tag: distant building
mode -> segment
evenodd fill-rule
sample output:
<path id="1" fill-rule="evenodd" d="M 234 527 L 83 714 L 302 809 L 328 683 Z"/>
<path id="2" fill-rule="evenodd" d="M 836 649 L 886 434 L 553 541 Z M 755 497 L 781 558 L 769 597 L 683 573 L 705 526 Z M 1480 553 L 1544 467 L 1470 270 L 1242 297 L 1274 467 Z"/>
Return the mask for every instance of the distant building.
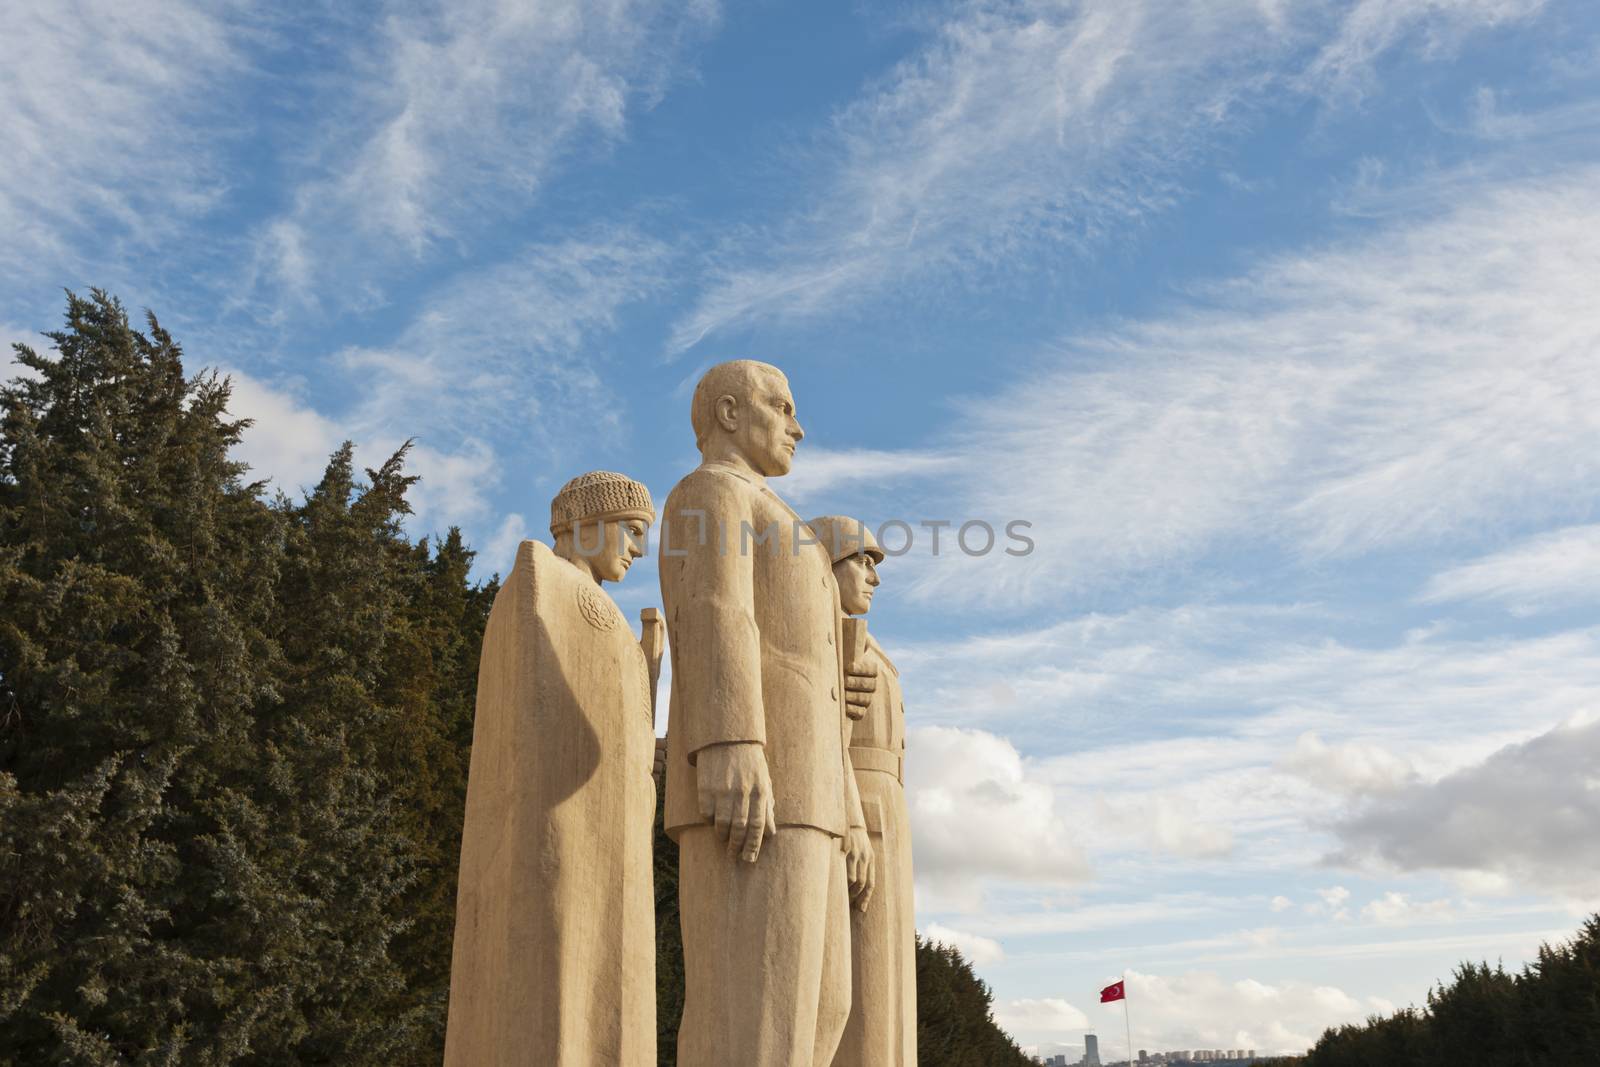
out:
<path id="1" fill-rule="evenodd" d="M 1097 1035 L 1087 1034 L 1085 1038 L 1085 1053 L 1082 1063 L 1084 1067 L 1101 1067 L 1101 1061 L 1099 1056 Z"/>

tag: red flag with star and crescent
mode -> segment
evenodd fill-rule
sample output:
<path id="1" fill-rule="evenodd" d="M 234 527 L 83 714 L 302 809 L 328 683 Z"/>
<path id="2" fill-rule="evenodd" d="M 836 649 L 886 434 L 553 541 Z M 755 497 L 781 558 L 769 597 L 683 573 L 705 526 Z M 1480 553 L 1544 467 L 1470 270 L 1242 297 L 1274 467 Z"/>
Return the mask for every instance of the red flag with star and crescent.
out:
<path id="1" fill-rule="evenodd" d="M 1106 1003 L 1120 1001 L 1125 999 L 1125 984 L 1123 980 L 1101 989 L 1100 994 L 1100 1003 Z"/>

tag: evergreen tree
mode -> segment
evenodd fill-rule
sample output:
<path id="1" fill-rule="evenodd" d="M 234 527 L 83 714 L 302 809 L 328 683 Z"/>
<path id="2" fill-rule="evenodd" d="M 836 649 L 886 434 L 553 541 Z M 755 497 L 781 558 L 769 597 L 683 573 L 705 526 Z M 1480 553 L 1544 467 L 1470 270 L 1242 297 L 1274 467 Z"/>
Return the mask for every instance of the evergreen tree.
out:
<path id="1" fill-rule="evenodd" d="M 1600 1063 L 1600 916 L 1593 916 L 1572 942 L 1540 948 L 1537 959 L 1515 975 L 1483 963 L 1460 965 L 1449 984 L 1442 983 L 1429 993 L 1426 1009 L 1406 1008 L 1387 1018 L 1373 1017 L 1363 1025 L 1348 1025 L 1327 1031 L 1302 1060 L 1309 1067 L 1361 1067 L 1376 1063 L 1415 1064 L 1424 1067 L 1548 1067 L 1552 1065 Z"/>
<path id="2" fill-rule="evenodd" d="M 227 455 L 244 425 L 226 416 L 227 385 L 211 374 L 185 379 L 179 347 L 150 316 L 147 333 L 133 330 L 121 305 L 98 290 L 85 300 L 69 293 L 66 328 L 53 334 L 54 359 L 19 344 L 16 359 L 36 374 L 0 389 L 0 824 L 0 1058 L 10 1064 L 217 1064 L 234 1062 L 285 1010 L 283 990 L 258 980 L 257 963 L 229 935 L 240 908 L 258 904 L 261 884 L 239 878 L 265 862 L 255 831 L 267 818 L 251 796 L 253 709 L 272 695 L 279 654 L 264 629 L 283 552 L 282 524 Z"/>
<path id="3" fill-rule="evenodd" d="M 456 891 L 480 646 L 498 580 L 475 586 L 468 579 L 475 554 L 465 546 L 459 530 L 452 528 L 432 552 L 426 539 L 407 552 L 401 577 L 407 597 L 386 642 L 383 699 L 396 709 L 396 719 L 380 741 L 379 766 L 393 796 L 400 831 L 406 838 L 417 880 L 396 900 L 395 915 L 407 923 L 397 935 L 392 953 L 406 976 L 408 1002 L 422 1008 L 426 1037 L 404 1061 L 436 1067 L 442 1058 L 455 911 Z"/>
<path id="4" fill-rule="evenodd" d="M 456 876 L 479 642 L 494 588 L 469 583 L 472 555 L 454 530 L 434 548 L 406 540 L 404 450 L 359 483 L 348 445 L 335 454 L 321 482 L 304 502 L 267 501 L 228 455 L 245 424 L 227 417 L 228 384 L 211 374 L 185 379 L 179 348 L 152 318 L 142 334 L 108 295 L 69 299 L 54 358 L 19 347 L 18 360 L 34 374 L 0 391 L 0 990 L 0 1064 L 435 1064 L 442 1047 Z"/>
<path id="5" fill-rule="evenodd" d="M 916 944 L 918 1015 L 918 1062 L 946 1067 L 1022 1067 L 1034 1063 L 993 1020 L 991 991 L 954 946 L 923 940 L 919 935 Z"/>
<path id="6" fill-rule="evenodd" d="M 664 783 L 658 783 L 653 856 L 654 871 L 657 992 L 657 1060 L 659 1067 L 672 1067 L 676 1062 L 676 1045 L 685 997 L 685 978 L 678 897 L 679 872 L 678 847 L 664 832 Z"/>

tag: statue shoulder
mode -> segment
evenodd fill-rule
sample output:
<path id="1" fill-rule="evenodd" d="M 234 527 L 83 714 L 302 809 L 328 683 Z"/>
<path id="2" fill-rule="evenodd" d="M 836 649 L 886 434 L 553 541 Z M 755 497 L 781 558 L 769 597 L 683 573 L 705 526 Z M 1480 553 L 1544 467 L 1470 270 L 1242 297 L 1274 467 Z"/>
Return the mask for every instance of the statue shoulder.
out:
<path id="1" fill-rule="evenodd" d="M 565 564 L 563 560 L 556 556 L 552 548 L 544 543 L 533 538 L 519 542 L 513 567 L 507 581 L 537 588 L 549 581 L 556 564 Z"/>
<path id="2" fill-rule="evenodd" d="M 602 632 L 619 631 L 632 635 L 625 618 L 611 596 L 572 564 L 559 556 L 548 545 L 536 540 L 525 540 L 519 545 L 517 561 L 508 584 L 514 584 L 525 597 L 534 611 L 548 622 L 561 626 L 580 617 L 594 630 Z"/>
<path id="3" fill-rule="evenodd" d="M 752 483 L 725 469 L 712 466 L 701 466 L 685 475 L 670 492 L 663 510 L 664 515 L 691 509 L 724 512 L 731 507 L 746 508 L 759 492 Z"/>

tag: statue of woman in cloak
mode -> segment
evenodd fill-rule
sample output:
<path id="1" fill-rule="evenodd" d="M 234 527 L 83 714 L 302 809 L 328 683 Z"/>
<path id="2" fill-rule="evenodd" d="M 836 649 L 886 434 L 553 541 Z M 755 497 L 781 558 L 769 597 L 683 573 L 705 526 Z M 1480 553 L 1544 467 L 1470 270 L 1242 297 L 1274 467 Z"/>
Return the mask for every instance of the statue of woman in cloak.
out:
<path id="1" fill-rule="evenodd" d="M 490 610 L 481 655 L 456 914 L 445 1067 L 653 1067 L 656 1061 L 652 832 L 655 805 L 652 673 L 628 623 L 601 583 L 619 581 L 639 555 L 655 512 L 646 487 L 619 474 L 593 471 L 568 482 L 551 504 L 554 548 L 526 539 Z"/>

